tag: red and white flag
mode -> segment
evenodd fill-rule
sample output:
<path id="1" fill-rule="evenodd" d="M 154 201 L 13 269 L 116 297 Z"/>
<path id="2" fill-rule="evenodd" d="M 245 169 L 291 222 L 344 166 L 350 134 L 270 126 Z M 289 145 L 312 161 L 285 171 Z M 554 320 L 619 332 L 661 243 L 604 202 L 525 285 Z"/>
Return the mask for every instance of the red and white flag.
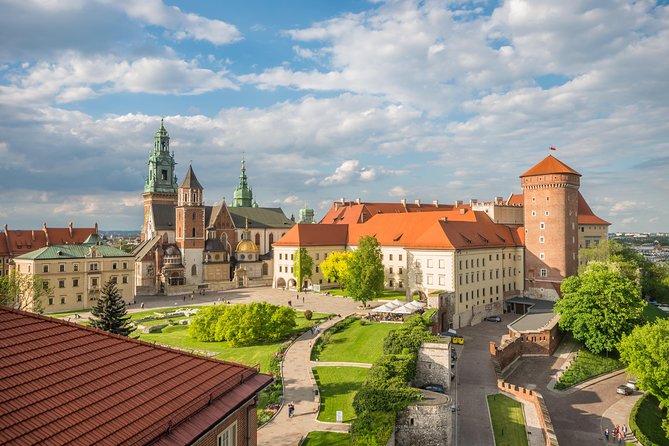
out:
<path id="1" fill-rule="evenodd" d="M 557 149 L 557 148 L 551 146 L 550 148 L 549 146 L 549 150 L 554 151 L 558 150 Z"/>

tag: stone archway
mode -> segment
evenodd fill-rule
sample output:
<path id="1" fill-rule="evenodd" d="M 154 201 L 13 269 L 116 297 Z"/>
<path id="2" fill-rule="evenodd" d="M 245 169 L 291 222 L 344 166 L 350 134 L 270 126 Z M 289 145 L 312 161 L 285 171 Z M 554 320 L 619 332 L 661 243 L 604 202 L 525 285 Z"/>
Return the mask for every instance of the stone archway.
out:
<path id="1" fill-rule="evenodd" d="M 279 288 L 284 289 L 286 286 L 286 282 L 284 278 L 278 278 L 276 282 L 276 288 Z"/>
<path id="2" fill-rule="evenodd" d="M 293 278 L 292 278 L 288 280 L 288 288 L 295 288 L 297 284 L 295 279 Z"/>
<path id="3" fill-rule="evenodd" d="M 415 300 L 421 302 L 427 302 L 427 297 L 425 293 L 419 290 L 415 290 L 412 294 L 411 296 L 411 300 Z"/>

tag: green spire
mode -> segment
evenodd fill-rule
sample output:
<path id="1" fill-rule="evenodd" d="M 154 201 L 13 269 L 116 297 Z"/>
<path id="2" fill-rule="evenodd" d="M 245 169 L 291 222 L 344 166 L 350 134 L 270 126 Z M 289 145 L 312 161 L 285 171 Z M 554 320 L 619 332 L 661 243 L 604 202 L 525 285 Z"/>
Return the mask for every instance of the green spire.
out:
<path id="1" fill-rule="evenodd" d="M 156 192 L 167 193 L 177 193 L 177 179 L 175 173 L 175 167 L 174 154 L 169 152 L 169 142 L 170 138 L 168 133 L 164 126 L 162 117 L 160 127 L 156 132 L 154 136 L 154 148 L 148 160 L 148 175 L 145 182 L 144 193 Z"/>
<path id="2" fill-rule="evenodd" d="M 230 207 L 253 207 L 254 203 L 252 189 L 248 186 L 248 182 L 246 174 L 245 161 L 243 157 L 241 165 L 241 173 L 239 179 L 239 185 L 235 190 L 233 194 L 233 199 Z"/>

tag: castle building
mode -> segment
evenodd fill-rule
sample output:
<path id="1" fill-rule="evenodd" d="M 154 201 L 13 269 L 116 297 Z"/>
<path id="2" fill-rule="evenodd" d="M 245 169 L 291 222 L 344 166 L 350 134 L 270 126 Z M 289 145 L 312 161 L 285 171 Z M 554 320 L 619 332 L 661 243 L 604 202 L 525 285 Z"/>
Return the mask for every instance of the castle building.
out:
<path id="1" fill-rule="evenodd" d="M 578 247 L 594 246 L 606 239 L 609 223 L 594 214 L 579 191 L 581 174 L 550 155 L 520 176 L 523 194 L 512 194 L 506 201 L 499 197 L 490 202 L 471 200 L 467 205 L 460 201 L 452 205 L 438 203 L 422 204 L 417 200 L 413 203 L 375 203 L 336 201 L 319 224 L 297 224 L 275 246 L 273 287 L 296 287 L 293 271 L 294 252 L 299 248 L 305 247 L 314 261 L 314 274 L 301 285 L 336 286 L 323 276 L 320 264 L 330 253 L 356 249 L 360 237 L 372 235 L 378 239 L 383 259 L 386 289 L 405 291 L 406 296 L 428 301 L 431 295 L 438 295 L 447 308 L 440 325 L 457 327 L 479 323 L 484 317 L 499 314 L 507 309 L 504 302 L 514 297 L 529 297 L 556 301 L 562 279 L 578 272 Z"/>
<path id="2" fill-rule="evenodd" d="M 294 225 L 294 221 L 287 218 L 281 208 L 260 207 L 254 199 L 246 172 L 245 159 L 242 160 L 238 186 L 234 190 L 232 203 L 227 205 L 224 198 L 220 204 L 206 205 L 203 186 L 198 180 L 192 165 L 188 167 L 182 184 L 177 183 L 174 155 L 169 149 L 170 137 L 162 122 L 154 137 L 154 146 L 148 161 L 148 172 L 143 192 L 144 218 L 140 243 L 133 252 L 136 261 L 135 276 L 137 294 L 177 294 L 203 289 L 225 289 L 233 287 L 270 284 L 273 267 L 272 245 Z"/>

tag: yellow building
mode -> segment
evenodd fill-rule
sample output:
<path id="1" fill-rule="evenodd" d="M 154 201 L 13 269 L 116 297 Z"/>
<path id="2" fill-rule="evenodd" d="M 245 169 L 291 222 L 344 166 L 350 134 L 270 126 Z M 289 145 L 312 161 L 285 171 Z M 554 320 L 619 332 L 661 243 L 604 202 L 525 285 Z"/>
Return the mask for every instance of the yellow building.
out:
<path id="1" fill-rule="evenodd" d="M 104 284 L 111 279 L 116 282 L 120 295 L 127 304 L 134 301 L 134 259 L 132 255 L 110 246 L 98 244 L 97 238 L 92 236 L 83 245 L 55 245 L 42 248 L 14 258 L 14 268 L 18 274 L 29 275 L 37 275 L 45 282 L 45 286 L 53 290 L 51 294 L 42 298 L 42 307 L 45 312 L 57 312 L 88 309 L 94 306 Z"/>

